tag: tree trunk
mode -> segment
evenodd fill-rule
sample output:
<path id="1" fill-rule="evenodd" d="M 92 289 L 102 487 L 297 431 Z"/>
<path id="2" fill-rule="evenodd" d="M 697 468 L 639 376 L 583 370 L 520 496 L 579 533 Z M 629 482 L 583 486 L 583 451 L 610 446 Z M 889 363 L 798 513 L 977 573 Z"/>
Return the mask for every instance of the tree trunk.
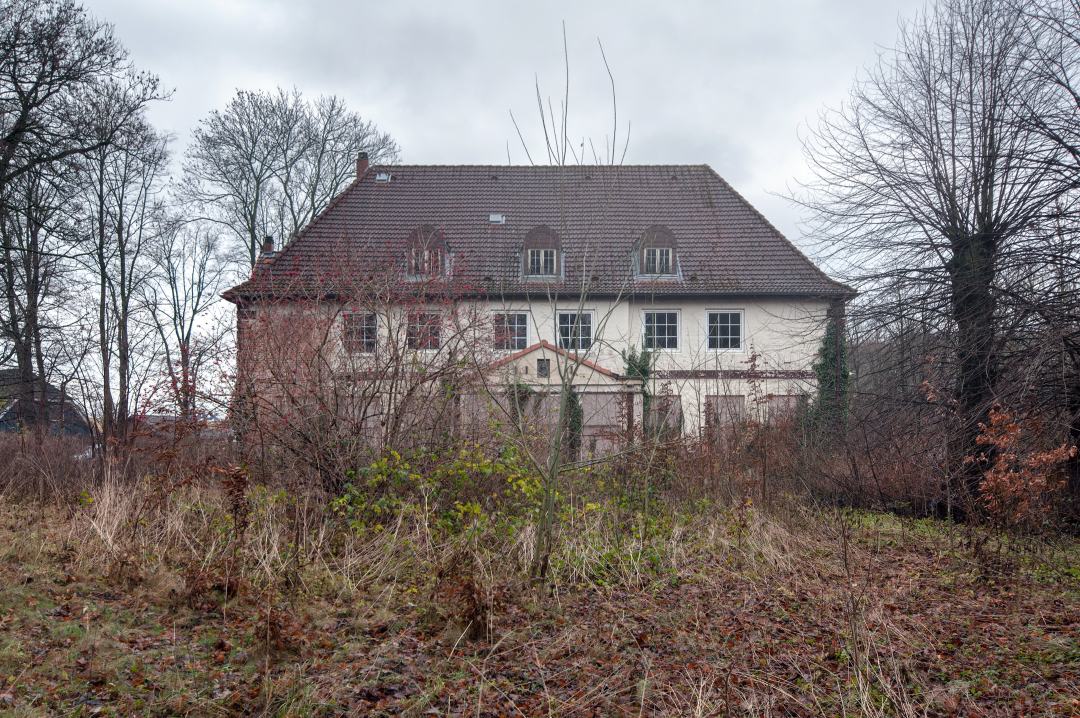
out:
<path id="1" fill-rule="evenodd" d="M 1072 365 L 1071 376 L 1066 388 L 1065 405 L 1068 424 L 1068 442 L 1079 450 L 1066 463 L 1065 467 L 1067 484 L 1067 490 L 1066 501 L 1070 504 L 1066 508 L 1068 512 L 1076 514 L 1076 518 L 1080 519 L 1080 354 L 1069 352 Z"/>
<path id="2" fill-rule="evenodd" d="M 994 237 L 989 231 L 953 240 L 953 256 L 948 265 L 951 282 L 951 299 L 957 332 L 957 364 L 955 382 L 955 393 L 959 425 L 949 443 L 950 471 L 950 509 L 955 518 L 962 520 L 978 508 L 979 486 L 984 473 L 992 463 L 992 447 L 980 446 L 977 441 L 981 423 L 986 423 L 995 394 L 994 390 L 998 372 L 995 342 L 994 301 L 992 290 L 994 275 Z"/>
<path id="3" fill-rule="evenodd" d="M 128 258 L 128 248 L 124 237 L 125 225 L 122 219 L 118 219 L 116 230 L 119 266 L 118 290 L 119 296 L 119 305 L 116 319 L 117 326 L 118 390 L 116 413 L 116 422 L 114 430 L 119 443 L 122 447 L 127 441 L 130 408 L 130 342 L 129 335 L 130 313 L 130 296 Z M 123 206 L 119 205 L 117 214 L 123 218 Z"/>
<path id="4" fill-rule="evenodd" d="M 97 192 L 97 237 L 96 258 L 98 266 L 98 337 L 99 349 L 102 365 L 102 379 L 101 456 L 104 463 L 114 433 L 113 426 L 114 410 L 111 383 L 111 352 L 108 335 L 108 265 L 106 252 L 105 204 L 104 191 L 104 171 L 103 160 L 99 160 L 99 170 Z"/>

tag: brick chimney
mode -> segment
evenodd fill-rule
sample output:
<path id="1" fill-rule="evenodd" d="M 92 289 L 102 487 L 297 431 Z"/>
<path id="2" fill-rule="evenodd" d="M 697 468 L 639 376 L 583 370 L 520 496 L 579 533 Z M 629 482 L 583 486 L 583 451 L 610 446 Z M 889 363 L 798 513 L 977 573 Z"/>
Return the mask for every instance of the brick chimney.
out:
<path id="1" fill-rule="evenodd" d="M 274 238 L 270 235 L 266 235 L 263 240 L 260 255 L 264 255 L 269 254 L 274 252 Z"/>
<path id="2" fill-rule="evenodd" d="M 366 173 L 369 167 L 369 157 L 367 152 L 360 152 L 358 155 L 356 165 L 356 175 L 357 179 L 362 178 Z"/>

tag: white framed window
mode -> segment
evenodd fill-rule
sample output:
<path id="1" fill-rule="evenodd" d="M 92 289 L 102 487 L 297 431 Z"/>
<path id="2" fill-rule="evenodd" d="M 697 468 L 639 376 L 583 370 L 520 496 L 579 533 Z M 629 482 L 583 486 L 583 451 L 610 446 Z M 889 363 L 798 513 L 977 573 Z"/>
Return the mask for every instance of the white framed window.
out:
<path id="1" fill-rule="evenodd" d="M 549 277 L 558 275 L 557 250 L 553 248 L 527 249 L 527 258 L 526 269 L 528 276 L 541 277 Z"/>
<path id="2" fill-rule="evenodd" d="M 407 319 L 406 336 L 406 347 L 413 350 L 437 350 L 440 344 L 441 316 L 435 312 L 410 312 Z"/>
<path id="3" fill-rule="evenodd" d="M 378 327 L 376 314 L 368 312 L 345 312 L 342 316 L 342 340 L 345 351 L 350 354 L 358 354 L 375 353 L 377 346 L 377 337 Z"/>
<path id="4" fill-rule="evenodd" d="M 677 350 L 679 346 L 679 312 L 674 310 L 645 310 L 643 314 L 643 347 L 647 350 Z"/>
<path id="5" fill-rule="evenodd" d="M 707 313 L 707 324 L 708 350 L 741 350 L 743 346 L 744 327 L 742 310 L 712 310 Z"/>
<path id="6" fill-rule="evenodd" d="M 669 275 L 673 273 L 673 250 L 669 247 L 645 247 L 643 255 L 643 273 L 651 275 Z"/>
<path id="7" fill-rule="evenodd" d="M 417 245 L 410 248 L 409 275 L 416 277 L 433 277 L 442 274 L 443 253 L 438 248 Z"/>
<path id="8" fill-rule="evenodd" d="M 582 351 L 587 350 L 591 347 L 593 340 L 593 317 L 591 312 L 559 311 L 557 315 L 558 344 L 560 348 L 575 351 Z"/>
<path id="9" fill-rule="evenodd" d="M 494 349 L 501 351 L 517 351 L 525 349 L 528 344 L 528 314 L 524 312 L 498 312 L 493 314 L 492 320 L 494 339 Z"/>

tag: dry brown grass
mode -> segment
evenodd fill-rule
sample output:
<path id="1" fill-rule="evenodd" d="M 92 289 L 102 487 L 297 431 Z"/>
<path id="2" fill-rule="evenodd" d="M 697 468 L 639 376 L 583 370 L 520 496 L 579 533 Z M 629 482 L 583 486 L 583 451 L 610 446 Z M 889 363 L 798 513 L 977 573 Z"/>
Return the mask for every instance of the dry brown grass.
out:
<path id="1" fill-rule="evenodd" d="M 647 518 L 614 498 L 565 506 L 549 589 L 541 595 L 525 581 L 532 543 L 528 516 L 487 514 L 450 526 L 429 506 L 407 503 L 379 528 L 351 528 L 318 496 L 259 486 L 223 489 L 217 477 L 171 487 L 160 476 L 135 482 L 107 481 L 64 501 L 4 500 L 0 511 L 0 709 L 16 714 L 195 715 L 821 715 L 1076 714 L 1080 692 L 1078 549 L 999 539 L 997 563 L 972 555 L 968 536 L 949 525 L 869 513 L 842 513 L 778 499 L 766 513 L 746 501 L 678 509 L 655 501 Z"/>

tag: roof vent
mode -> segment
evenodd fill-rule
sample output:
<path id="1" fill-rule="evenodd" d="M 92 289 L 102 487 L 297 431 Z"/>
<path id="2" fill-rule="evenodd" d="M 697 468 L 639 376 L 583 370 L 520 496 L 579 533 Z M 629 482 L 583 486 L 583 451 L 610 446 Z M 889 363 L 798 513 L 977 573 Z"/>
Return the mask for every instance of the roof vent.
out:
<path id="1" fill-rule="evenodd" d="M 489 224 L 505 224 L 506 220 L 505 214 L 501 213 L 489 213 Z"/>
<path id="2" fill-rule="evenodd" d="M 389 183 L 392 177 L 389 172 L 379 172 L 376 174 L 375 181 L 378 183 Z"/>

